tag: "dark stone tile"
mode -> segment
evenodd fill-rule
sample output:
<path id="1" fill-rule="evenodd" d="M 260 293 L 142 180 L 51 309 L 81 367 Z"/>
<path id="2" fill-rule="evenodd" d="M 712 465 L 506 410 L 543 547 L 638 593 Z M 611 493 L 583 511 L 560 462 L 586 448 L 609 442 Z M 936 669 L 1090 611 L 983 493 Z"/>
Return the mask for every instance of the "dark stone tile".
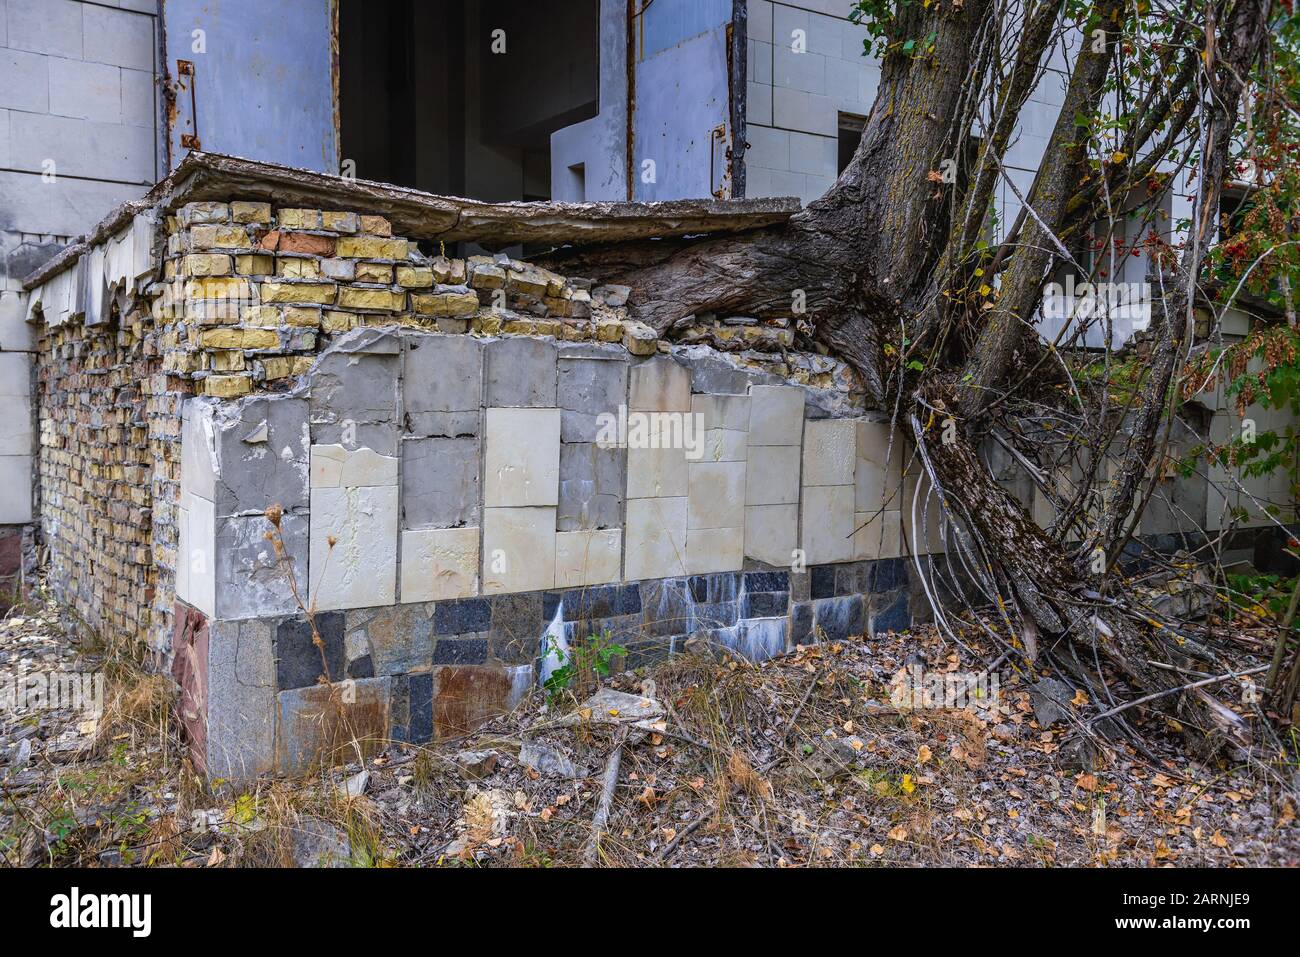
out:
<path id="1" fill-rule="evenodd" d="M 469 733 L 485 720 L 507 712 L 510 706 L 511 680 L 506 668 L 496 665 L 449 665 L 436 668 L 433 674 L 432 724 L 434 739 L 443 739 Z"/>
<path id="2" fill-rule="evenodd" d="M 893 558 L 879 560 L 873 563 L 869 577 L 868 591 L 873 594 L 885 593 L 906 585 L 908 580 L 905 559 L 901 558 Z"/>
<path id="3" fill-rule="evenodd" d="M 323 675 L 321 653 L 313 643 L 311 628 L 306 619 L 296 618 L 279 622 L 276 630 L 275 649 L 278 690 L 313 687 Z M 331 679 L 338 680 L 345 675 L 345 664 L 343 615 L 335 611 L 315 615 L 316 624 L 325 646 L 325 658 Z"/>
<path id="4" fill-rule="evenodd" d="M 692 630 L 696 632 L 706 629 L 725 627 L 733 625 L 740 619 L 740 607 L 737 601 L 728 601 L 695 605 L 694 611 L 694 624 Z"/>
<path id="5" fill-rule="evenodd" d="M 811 586 L 811 599 L 815 600 L 835 597 L 835 579 L 836 571 L 834 565 L 821 565 L 810 568 Z"/>
<path id="6" fill-rule="evenodd" d="M 674 650 L 684 642 L 684 637 L 675 641 L 671 638 L 658 637 L 656 638 L 639 638 L 626 643 L 627 654 L 621 663 L 621 670 L 634 670 L 661 662 L 667 659 Z"/>
<path id="7" fill-rule="evenodd" d="M 366 655 L 350 661 L 347 666 L 347 677 L 351 679 L 360 679 L 375 677 L 373 663 L 370 655 Z"/>
<path id="8" fill-rule="evenodd" d="M 692 576 L 689 580 L 692 598 L 698 604 L 714 604 L 735 601 L 740 591 L 742 575 L 738 572 L 723 572 L 711 574 Z"/>
<path id="9" fill-rule="evenodd" d="M 643 623 L 638 615 L 623 615 L 574 624 L 570 640 L 582 641 L 593 636 L 606 637 L 612 642 L 625 645 L 630 641 L 641 639 L 644 635 Z"/>
<path id="10" fill-rule="evenodd" d="M 687 578 L 658 580 L 642 583 L 642 619 L 646 636 L 660 637 L 690 633 L 694 622 L 694 606 Z"/>
<path id="11" fill-rule="evenodd" d="M 747 618 L 785 617 L 788 612 L 789 599 L 786 592 L 757 592 L 759 593 L 746 593 L 741 610 L 741 618 Z"/>
<path id="12" fill-rule="evenodd" d="M 409 701 L 409 675 L 395 675 L 390 677 L 390 694 L 389 707 L 390 737 L 394 742 L 409 743 L 409 724 L 410 720 Z"/>
<path id="13" fill-rule="evenodd" d="M 492 656 L 504 662 L 520 664 L 532 661 L 537 656 L 541 638 L 551 619 L 543 615 L 544 593 L 532 592 L 492 596 L 489 600 L 491 605 L 491 626 L 489 634 Z"/>
<path id="14" fill-rule="evenodd" d="M 489 645 L 488 638 L 440 637 L 434 646 L 433 665 L 457 665 L 482 664 L 487 660 Z"/>
<path id="15" fill-rule="evenodd" d="M 820 600 L 815 603 L 814 618 L 815 629 L 819 629 L 825 640 L 840 641 L 863 634 L 863 599 L 859 596 L 842 596 L 836 598 Z"/>
<path id="16" fill-rule="evenodd" d="M 547 625 L 553 620 L 560 606 L 562 598 L 562 594 L 558 592 L 544 592 L 542 595 L 542 616 Z"/>
<path id="17" fill-rule="evenodd" d="M 907 594 L 903 592 L 893 599 L 883 603 L 883 608 L 874 613 L 871 620 L 871 632 L 872 636 L 888 631 L 896 632 L 905 630 L 911 626 L 911 618 Z"/>
<path id="18" fill-rule="evenodd" d="M 790 574 L 786 571 L 773 572 L 768 570 L 760 572 L 745 572 L 744 577 L 744 588 L 748 593 L 763 592 L 786 592 L 790 590 Z"/>
<path id="19" fill-rule="evenodd" d="M 792 644 L 802 644 L 806 645 L 812 643 L 812 629 L 814 617 L 814 605 L 810 602 L 801 602 L 794 605 L 790 617 L 790 640 Z"/>
<path id="20" fill-rule="evenodd" d="M 428 743 L 433 737 L 433 673 L 409 675 L 409 708 L 408 741 L 414 744 Z"/>
<path id="21" fill-rule="evenodd" d="M 607 584 L 567 590 L 563 594 L 563 617 L 565 621 L 580 622 L 609 617 L 620 613 L 619 608 L 621 601 L 621 585 Z"/>
<path id="22" fill-rule="evenodd" d="M 811 575 L 805 570 L 803 571 L 791 571 L 790 576 L 790 592 L 793 602 L 805 602 L 811 600 Z"/>
<path id="23" fill-rule="evenodd" d="M 855 562 L 836 565 L 836 596 L 860 594 L 868 593 L 871 573 L 870 562 Z"/>
<path id="24" fill-rule="evenodd" d="M 492 621 L 491 604 L 487 598 L 469 598 L 437 603 L 434 612 L 434 633 L 439 636 L 482 633 L 490 630 Z"/>

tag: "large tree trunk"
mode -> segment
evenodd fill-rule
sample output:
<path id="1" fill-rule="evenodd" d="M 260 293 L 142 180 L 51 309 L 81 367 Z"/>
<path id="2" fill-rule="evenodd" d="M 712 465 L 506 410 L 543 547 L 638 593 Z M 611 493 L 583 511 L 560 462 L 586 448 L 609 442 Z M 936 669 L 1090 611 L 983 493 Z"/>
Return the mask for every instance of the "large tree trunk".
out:
<path id="1" fill-rule="evenodd" d="M 1148 113 L 1124 140 L 1129 154 L 1165 149 L 1194 113 L 1203 115 L 1201 178 L 1193 233 L 1183 257 L 1178 285 L 1160 316 L 1152 371 L 1130 418 L 1133 424 L 1115 486 L 1098 521 L 1088 522 L 1081 511 L 1063 525 L 1087 528 L 1083 541 L 1067 547 L 1062 530 L 1049 535 L 996 480 L 975 450 L 1023 404 L 1055 402 L 1066 412 L 1068 394 L 1050 391 L 1066 375 L 1061 358 L 1031 328 L 1046 278 L 1065 252 L 1060 237 L 1078 234 L 1111 189 L 1128 189 L 1155 161 L 1088 169 L 1088 138 L 1078 129 L 1078 117 L 1098 110 L 1113 70 L 1125 6 L 1117 0 L 1094 0 L 1055 129 L 1021 216 L 1002 248 L 982 249 L 983 214 L 1001 174 L 1000 163 L 1063 8 L 1056 0 L 1040 0 L 1026 10 L 1016 55 L 1001 82 L 989 87 L 1001 12 L 990 0 L 900 4 L 889 39 L 933 37 L 933 53 L 905 56 L 896 43 L 882 60 L 880 88 L 855 156 L 829 192 L 784 225 L 741 236 L 624 245 L 562 254 L 556 267 L 630 285 L 633 314 L 663 334 L 694 313 L 787 317 L 802 298 L 818 339 L 856 368 L 874 405 L 893 413 L 932 481 L 954 531 L 948 547 L 962 549 L 987 600 L 1007 617 L 1016 647 L 1031 668 L 1038 636 L 1075 641 L 1089 662 L 1102 655 L 1138 689 L 1176 688 L 1178 673 L 1150 667 L 1152 659 L 1185 668 L 1197 653 L 1186 641 L 1153 627 L 1109 575 L 1128 533 L 1135 497 L 1152 470 L 1173 376 L 1182 361 L 1191 317 L 1190 299 L 1215 223 L 1242 86 L 1264 43 L 1270 0 L 1211 0 L 1206 14 L 1204 51 L 1147 98 Z M 1182 718 L 1212 738 L 1238 731 L 1221 706 L 1200 691 L 1178 702 Z M 968 142 L 980 99 L 987 93 L 995 107 L 993 128 L 976 149 Z M 949 185 L 935 171 L 974 155 L 973 168 Z M 951 415 L 956 441 L 944 442 L 934 424 Z M 1000 275 L 998 295 L 971 293 L 988 279 Z M 1094 561 L 1098 549 L 1109 559 L 1100 575 Z M 1114 433 L 1104 407 L 1098 419 Z"/>

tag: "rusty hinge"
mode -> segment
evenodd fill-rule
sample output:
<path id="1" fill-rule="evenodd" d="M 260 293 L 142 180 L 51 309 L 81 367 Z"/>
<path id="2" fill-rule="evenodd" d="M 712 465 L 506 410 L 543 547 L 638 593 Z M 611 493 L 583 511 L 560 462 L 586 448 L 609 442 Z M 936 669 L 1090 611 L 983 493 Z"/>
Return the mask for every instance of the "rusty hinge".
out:
<path id="1" fill-rule="evenodd" d="M 191 97 L 191 117 L 194 131 L 190 133 L 182 133 L 180 139 L 181 146 L 187 149 L 199 150 L 202 148 L 198 132 L 196 89 L 197 84 L 194 63 L 187 60 L 177 59 L 177 72 L 178 76 L 191 78 L 188 86 Z M 185 90 L 185 85 L 182 81 L 181 88 Z"/>
<path id="2" fill-rule="evenodd" d="M 727 198 L 729 187 L 728 181 L 731 175 L 732 148 L 728 145 L 723 153 L 726 164 L 722 178 L 722 183 L 714 189 L 717 147 L 719 143 L 725 144 L 727 139 L 727 130 L 725 122 L 716 127 L 711 131 L 710 140 L 710 166 L 709 173 L 711 194 L 716 198 L 722 199 Z"/>

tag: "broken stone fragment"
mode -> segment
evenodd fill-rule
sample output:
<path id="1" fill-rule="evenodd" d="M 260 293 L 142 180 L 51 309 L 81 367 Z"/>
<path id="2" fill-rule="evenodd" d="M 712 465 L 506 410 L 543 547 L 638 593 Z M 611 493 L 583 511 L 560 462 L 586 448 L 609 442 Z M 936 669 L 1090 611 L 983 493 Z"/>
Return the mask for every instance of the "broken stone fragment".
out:
<path id="1" fill-rule="evenodd" d="M 641 322 L 634 320 L 623 322 L 623 345 L 631 354 L 641 356 L 652 355 L 657 351 L 658 341 L 658 336 L 654 329 Z"/>
<path id="2" fill-rule="evenodd" d="M 477 779 L 481 779 L 493 773 L 496 768 L 499 758 L 497 752 L 490 750 L 465 750 L 457 753 L 454 758 L 457 765 L 467 776 Z"/>
<path id="3" fill-rule="evenodd" d="M 541 774 L 569 779 L 577 779 L 582 777 L 572 761 L 558 749 L 544 742 L 532 741 L 525 741 L 520 748 L 519 759 L 523 765 Z"/>
<path id="4" fill-rule="evenodd" d="M 595 287 L 591 293 L 591 297 L 600 304 L 612 307 L 617 307 L 625 305 L 630 294 L 630 287 L 614 284 L 609 284 Z"/>

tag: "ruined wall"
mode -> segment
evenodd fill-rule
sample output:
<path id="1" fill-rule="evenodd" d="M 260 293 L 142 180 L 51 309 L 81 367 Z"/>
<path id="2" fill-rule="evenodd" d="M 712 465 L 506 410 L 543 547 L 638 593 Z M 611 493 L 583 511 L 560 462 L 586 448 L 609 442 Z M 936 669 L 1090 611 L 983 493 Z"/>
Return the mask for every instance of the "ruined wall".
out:
<path id="1" fill-rule="evenodd" d="M 41 518 L 55 592 L 101 632 L 149 640 L 177 676 L 196 764 L 226 779 L 305 766 L 335 745 L 341 722 L 370 738 L 421 741 L 458 734 L 514 703 L 555 665 L 552 650 L 604 632 L 627 648 L 631 668 L 702 640 L 760 659 L 804 642 L 905 628 L 924 605 L 909 554 L 945 550 L 938 507 L 881 416 L 864 411 L 854 375 L 838 360 L 809 350 L 797 319 L 698 315 L 668 342 L 625 316 L 626 289 L 557 275 L 503 256 L 462 259 L 396 235 L 384 217 L 232 199 L 143 212 L 30 294 L 40 324 Z M 299 601 L 315 608 L 326 660 L 313 645 Z M 270 506 L 279 506 L 283 560 L 268 539 Z M 342 705 L 318 682 L 326 674 L 344 690 Z"/>
<path id="2" fill-rule="evenodd" d="M 95 630 L 150 641 L 182 684 L 196 761 L 218 776 L 241 776 L 310 762 L 330 743 L 320 663 L 286 573 L 267 539 L 266 507 L 279 504 L 287 557 L 304 601 L 316 604 L 332 679 L 347 681 L 349 720 L 381 736 L 420 741 L 457 732 L 510 705 L 540 678 L 548 641 L 572 642 L 606 630 L 629 649 L 629 666 L 680 649 L 689 638 L 706 636 L 752 658 L 774 654 L 799 641 L 904 626 L 910 618 L 898 506 L 874 515 L 871 497 L 898 490 L 900 449 L 886 468 L 882 424 L 864 419 L 854 380 L 841 362 L 794 348 L 793 321 L 702 316 L 671 345 L 625 315 L 626 290 L 567 278 L 501 256 L 456 259 L 392 233 L 387 219 L 355 212 L 292 208 L 235 199 L 145 212 L 30 294 L 32 317 L 40 322 L 41 514 L 55 591 Z"/>

